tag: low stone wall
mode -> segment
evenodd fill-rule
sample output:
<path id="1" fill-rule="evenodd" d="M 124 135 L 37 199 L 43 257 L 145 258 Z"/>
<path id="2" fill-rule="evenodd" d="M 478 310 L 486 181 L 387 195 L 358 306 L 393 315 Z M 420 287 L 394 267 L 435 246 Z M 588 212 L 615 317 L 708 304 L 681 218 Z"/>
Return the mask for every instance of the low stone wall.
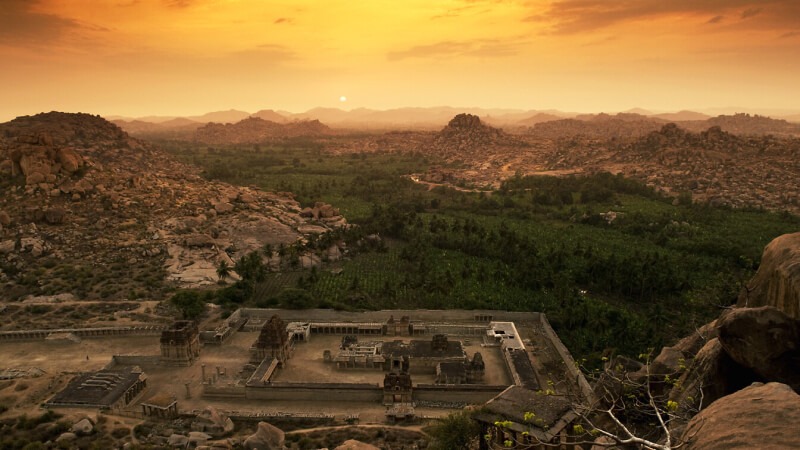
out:
<path id="1" fill-rule="evenodd" d="M 0 341 L 45 340 L 50 334 L 59 333 L 70 333 L 81 338 L 140 335 L 145 336 L 160 336 L 162 331 L 168 327 L 165 325 L 150 325 L 148 326 L 123 327 L 84 328 L 70 329 L 30 330 L 10 331 L 0 332 Z"/>
<path id="2" fill-rule="evenodd" d="M 374 384 L 354 384 L 314 383 L 271 383 L 264 386 L 246 387 L 246 398 L 250 399 L 271 400 L 285 400 L 331 402 L 380 402 L 383 398 L 383 389 Z"/>
<path id="3" fill-rule="evenodd" d="M 135 355 L 113 355 L 110 363 L 105 367 L 109 369 L 118 366 L 130 366 L 151 367 L 160 365 L 160 355 L 149 355 L 145 356 Z"/>
<path id="4" fill-rule="evenodd" d="M 244 386 L 217 386 L 203 385 L 202 397 L 213 397 L 236 398 L 246 398 L 246 392 Z"/>

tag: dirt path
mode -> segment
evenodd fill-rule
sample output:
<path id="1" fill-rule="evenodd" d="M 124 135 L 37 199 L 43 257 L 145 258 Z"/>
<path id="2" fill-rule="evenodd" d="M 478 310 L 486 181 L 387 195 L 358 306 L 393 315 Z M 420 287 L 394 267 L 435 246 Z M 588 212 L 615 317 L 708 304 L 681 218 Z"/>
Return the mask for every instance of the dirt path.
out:
<path id="1" fill-rule="evenodd" d="M 291 431 L 285 433 L 286 435 L 293 434 L 306 434 L 318 431 L 330 431 L 351 428 L 371 428 L 394 429 L 402 431 L 411 431 L 418 432 L 425 435 L 422 425 L 415 425 L 403 426 L 393 425 L 371 424 L 364 424 L 362 425 L 347 425 L 329 426 L 317 427 Z"/>

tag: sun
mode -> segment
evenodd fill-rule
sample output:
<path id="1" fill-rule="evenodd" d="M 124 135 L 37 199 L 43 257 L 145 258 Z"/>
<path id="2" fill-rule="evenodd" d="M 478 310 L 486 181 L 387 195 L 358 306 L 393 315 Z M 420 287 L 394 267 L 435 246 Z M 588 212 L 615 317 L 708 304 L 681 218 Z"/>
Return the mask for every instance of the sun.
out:
<path id="1" fill-rule="evenodd" d="M 345 102 L 347 101 L 347 97 L 343 95 L 339 97 L 339 101 L 341 102 Z"/>

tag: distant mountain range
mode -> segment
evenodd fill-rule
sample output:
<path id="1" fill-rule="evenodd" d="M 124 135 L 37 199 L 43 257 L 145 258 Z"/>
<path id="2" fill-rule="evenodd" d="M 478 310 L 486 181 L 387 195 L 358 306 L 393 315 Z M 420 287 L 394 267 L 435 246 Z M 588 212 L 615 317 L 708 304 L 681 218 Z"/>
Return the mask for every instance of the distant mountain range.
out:
<path id="1" fill-rule="evenodd" d="M 525 110 L 466 107 L 413 107 L 379 110 L 360 108 L 349 110 L 334 108 L 317 108 L 301 113 L 264 109 L 254 113 L 236 110 L 210 112 L 202 115 L 181 117 L 171 116 L 149 116 L 136 118 L 113 116 L 106 117 L 127 131 L 135 133 L 153 133 L 173 131 L 192 131 L 207 123 L 235 123 L 253 117 L 277 123 L 317 120 L 333 128 L 344 129 L 373 129 L 377 130 L 404 129 L 438 130 L 457 114 L 466 113 L 480 117 L 482 121 L 496 127 L 524 129 L 542 123 L 572 118 L 583 121 L 606 120 L 610 117 L 620 120 L 653 120 L 669 122 L 705 121 L 715 117 L 704 112 L 684 110 L 676 112 L 653 112 L 639 108 L 635 108 L 612 115 L 604 113 L 584 114 L 554 110 Z M 788 114 L 783 116 L 773 115 L 773 118 L 800 123 L 800 114 Z"/>

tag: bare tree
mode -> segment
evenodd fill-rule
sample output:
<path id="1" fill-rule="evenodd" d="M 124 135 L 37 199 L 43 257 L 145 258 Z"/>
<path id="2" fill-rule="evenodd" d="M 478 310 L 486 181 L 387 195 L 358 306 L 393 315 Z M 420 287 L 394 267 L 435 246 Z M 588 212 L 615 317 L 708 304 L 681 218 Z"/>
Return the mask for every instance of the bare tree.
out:
<path id="1" fill-rule="evenodd" d="M 611 447 L 618 446 L 654 450 L 675 450 L 685 445 L 693 435 L 688 437 L 676 436 L 674 424 L 686 424 L 703 406 L 702 389 L 692 405 L 680 405 L 669 397 L 670 389 L 680 384 L 678 376 L 680 371 L 670 374 L 651 374 L 650 355 L 639 355 L 646 360 L 641 370 L 633 376 L 619 365 L 600 370 L 587 372 L 589 378 L 594 380 L 595 399 L 589 400 L 572 396 L 572 408 L 577 416 L 567 431 L 569 445 L 587 447 L 596 446 Z M 507 433 L 503 442 L 491 441 L 485 436 L 487 447 L 495 449 L 508 448 L 520 449 L 550 447 L 561 447 L 564 442 L 548 442 L 532 439 L 533 433 Z M 525 417 L 531 419 L 530 425 L 535 425 L 535 414 L 526 411 Z M 511 422 L 495 422 L 496 427 L 511 427 Z M 543 391 L 543 395 L 559 395 L 549 390 Z"/>

